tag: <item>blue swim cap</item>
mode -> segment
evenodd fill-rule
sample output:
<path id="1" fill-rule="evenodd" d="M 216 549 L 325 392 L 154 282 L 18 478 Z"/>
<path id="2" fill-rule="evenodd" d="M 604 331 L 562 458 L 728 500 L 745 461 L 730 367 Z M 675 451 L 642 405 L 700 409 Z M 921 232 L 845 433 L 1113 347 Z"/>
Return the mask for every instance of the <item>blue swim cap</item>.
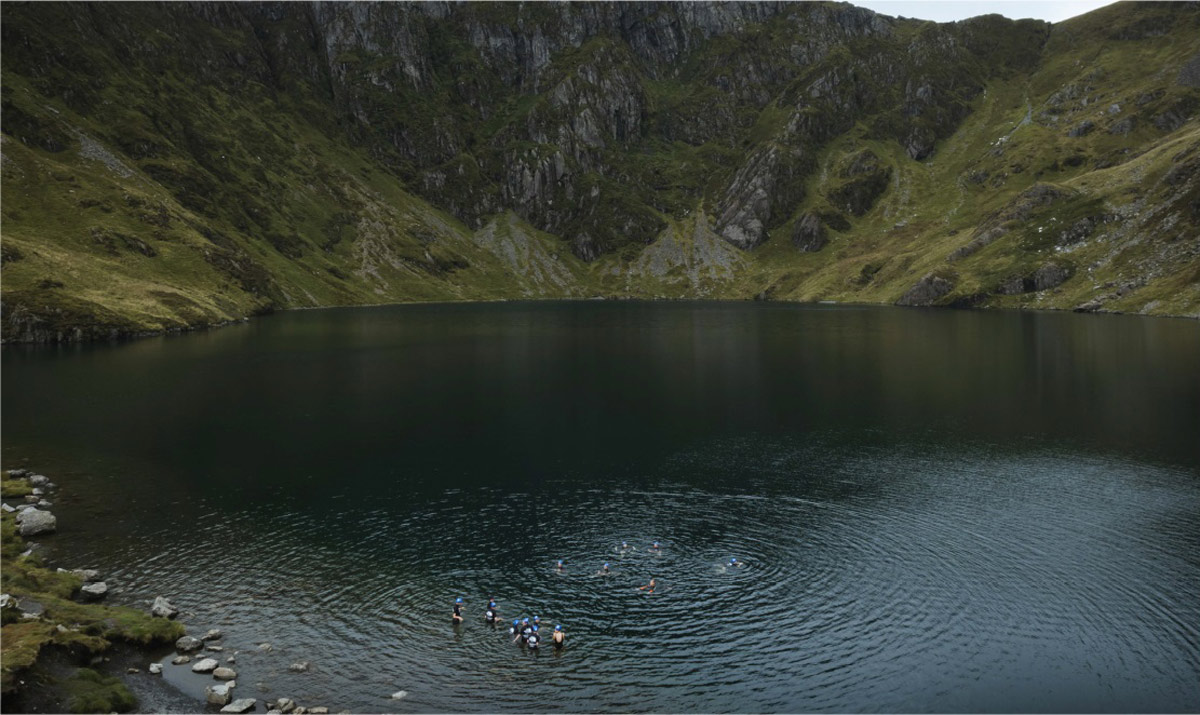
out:
<path id="1" fill-rule="evenodd" d="M 529 618 L 525 617 L 522 622 L 524 623 L 528 623 L 529 622 Z"/>
<path id="2" fill-rule="evenodd" d="M 609 567 L 609 563 L 605 562 L 607 563 L 604 563 L 604 567 L 607 568 Z"/>
<path id="3" fill-rule="evenodd" d="M 556 625 L 555 627 L 555 631 L 560 631 L 562 630 L 562 626 L 560 625 Z"/>
<path id="4" fill-rule="evenodd" d="M 459 596 L 456 600 L 456 603 L 462 603 L 463 601 L 464 600 L 460 597 Z"/>
<path id="5" fill-rule="evenodd" d="M 534 623 L 535 622 L 539 622 L 540 620 L 540 618 L 539 617 L 535 615 L 533 618 Z"/>

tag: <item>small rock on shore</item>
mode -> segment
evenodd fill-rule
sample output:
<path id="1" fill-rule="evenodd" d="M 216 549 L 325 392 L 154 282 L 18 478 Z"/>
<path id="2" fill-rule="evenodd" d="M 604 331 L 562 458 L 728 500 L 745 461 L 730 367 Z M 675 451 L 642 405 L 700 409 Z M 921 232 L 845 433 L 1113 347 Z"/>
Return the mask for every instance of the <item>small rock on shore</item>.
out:
<path id="1" fill-rule="evenodd" d="M 32 536 L 47 533 L 53 533 L 56 529 L 56 517 L 48 511 L 41 511 L 35 507 L 23 510 L 15 518 L 16 522 L 20 525 L 19 532 L 21 536 Z"/>
<path id="2" fill-rule="evenodd" d="M 151 615 L 158 617 L 163 617 L 169 619 L 175 619 L 179 612 L 178 609 L 171 605 L 166 598 L 159 596 L 155 598 L 151 610 Z"/>
<path id="3" fill-rule="evenodd" d="M 235 684 L 232 682 L 209 686 L 206 690 L 206 702 L 213 705 L 225 705 L 229 703 L 231 699 L 231 691 Z"/>
<path id="4" fill-rule="evenodd" d="M 239 699 L 222 708 L 220 712 L 227 713 L 245 713 L 254 709 L 258 700 L 249 698 Z"/>
<path id="5" fill-rule="evenodd" d="M 96 601 L 101 600 L 107 595 L 108 588 L 105 582 L 98 582 L 94 583 L 89 583 L 81 587 L 81 593 L 86 600 Z"/>

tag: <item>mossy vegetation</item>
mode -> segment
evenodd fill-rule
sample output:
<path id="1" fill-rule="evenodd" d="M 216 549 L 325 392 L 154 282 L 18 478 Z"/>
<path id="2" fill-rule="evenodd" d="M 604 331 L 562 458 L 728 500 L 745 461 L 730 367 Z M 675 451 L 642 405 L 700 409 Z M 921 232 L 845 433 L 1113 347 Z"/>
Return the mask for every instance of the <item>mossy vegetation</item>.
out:
<path id="1" fill-rule="evenodd" d="M 22 555 L 27 545 L 17 533 L 13 514 L 3 513 L 0 517 L 2 556 L 0 563 L 0 590 L 19 600 L 27 599 L 41 605 L 43 610 L 35 619 L 24 618 L 15 606 L 4 609 L 1 635 L 0 689 L 7 693 L 17 688 L 19 674 L 34 666 L 42 649 L 54 647 L 83 658 L 106 650 L 117 641 L 145 646 L 170 644 L 184 635 L 184 627 L 177 622 L 155 617 L 132 608 L 83 603 L 72 600 L 82 584 L 79 576 L 49 568 L 35 555 Z M 106 679 L 93 681 L 77 683 L 81 701 L 88 708 L 100 701 L 93 699 L 127 691 Z M 113 695 L 112 706 L 105 705 L 98 710 L 86 709 L 80 712 L 110 712 L 126 700 Z"/>
<path id="2" fill-rule="evenodd" d="M 105 676 L 90 668 L 81 668 L 65 682 L 64 687 L 68 694 L 68 704 L 72 713 L 94 713 L 127 712 L 136 708 L 136 701 L 133 695 L 120 679 L 110 676 Z"/>
<path id="3" fill-rule="evenodd" d="M 0 477 L 0 497 L 16 499 L 32 494 L 32 487 L 27 480 L 21 479 L 11 479 L 6 476 Z"/>

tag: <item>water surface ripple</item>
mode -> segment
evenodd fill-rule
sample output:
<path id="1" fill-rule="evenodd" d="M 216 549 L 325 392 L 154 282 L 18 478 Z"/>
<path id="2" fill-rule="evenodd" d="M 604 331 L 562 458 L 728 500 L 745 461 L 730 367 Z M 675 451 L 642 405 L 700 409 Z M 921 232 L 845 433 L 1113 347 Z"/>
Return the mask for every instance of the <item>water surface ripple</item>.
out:
<path id="1" fill-rule="evenodd" d="M 240 693 L 364 711 L 1094 712 L 1194 710 L 1200 699 L 1200 472 L 1193 438 L 1198 428 L 1200 339 L 1192 322 L 1093 321 L 1096 316 L 1029 316 L 768 308 L 573 304 L 556 306 L 431 307 L 285 315 L 233 332 L 102 349 L 5 353 L 5 456 L 62 470 L 64 530 L 53 541 L 62 559 L 107 567 L 127 599 L 170 595 L 196 630 L 221 626 L 238 657 Z M 528 653 L 481 617 L 489 593 L 507 618 L 536 615 L 568 632 L 567 650 Z M 168 679 L 201 693 L 204 679 L 168 666 Z M 1065 386 L 1054 383 L 1064 358 L 1087 366 Z M 466 598 L 467 623 L 450 626 L 449 603 Z M 300 659 L 314 663 L 310 673 L 287 672 Z M 637 590 L 654 577 L 656 593 Z"/>

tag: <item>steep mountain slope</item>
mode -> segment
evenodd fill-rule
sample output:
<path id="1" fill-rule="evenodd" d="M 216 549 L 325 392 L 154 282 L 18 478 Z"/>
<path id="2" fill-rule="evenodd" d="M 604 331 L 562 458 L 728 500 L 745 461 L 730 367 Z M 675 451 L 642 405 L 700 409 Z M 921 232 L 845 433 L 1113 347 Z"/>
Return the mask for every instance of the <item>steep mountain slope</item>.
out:
<path id="1" fill-rule="evenodd" d="M 1197 316 L 1200 310 L 1200 4 L 1118 4 L 1056 26 L 989 16 L 947 25 L 889 18 L 841 3 L 138 4 L 7 3 L 3 6 L 2 231 L 4 340 L 56 340 L 212 324 L 282 307 L 432 300 L 591 296 L 727 297 L 1097 309 Z"/>

